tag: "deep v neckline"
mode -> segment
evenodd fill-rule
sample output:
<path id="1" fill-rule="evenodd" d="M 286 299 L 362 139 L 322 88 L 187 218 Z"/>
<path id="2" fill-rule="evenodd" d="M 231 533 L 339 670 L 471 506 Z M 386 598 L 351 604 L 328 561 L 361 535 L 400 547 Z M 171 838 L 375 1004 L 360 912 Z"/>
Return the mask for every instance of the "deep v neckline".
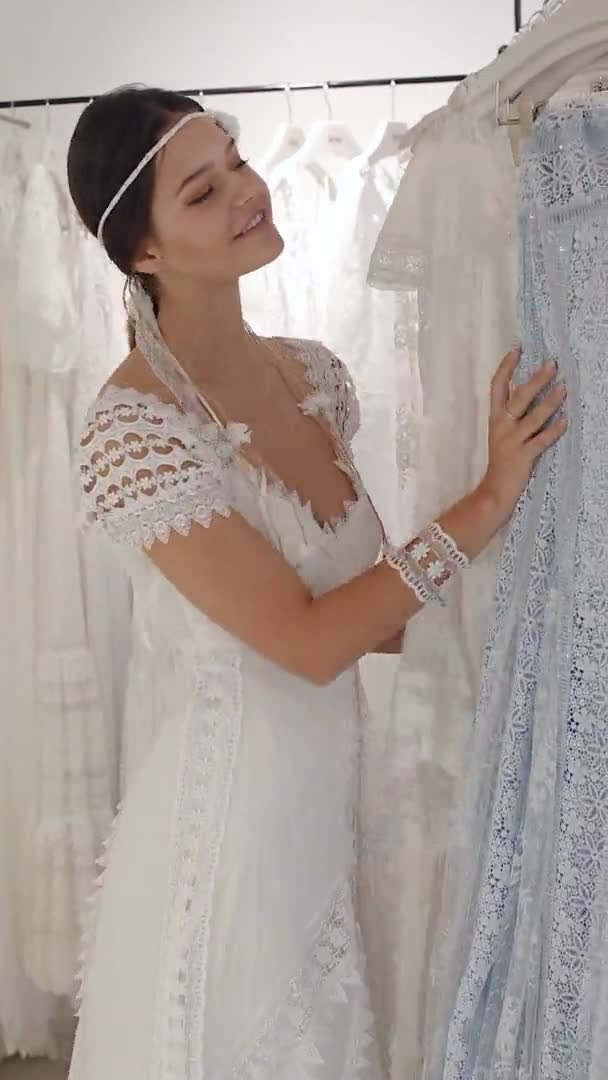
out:
<path id="1" fill-rule="evenodd" d="M 306 354 L 302 342 L 293 342 L 295 358 L 302 369 L 302 375 L 307 391 L 301 401 L 291 389 L 283 373 L 279 372 L 293 396 L 295 404 L 299 411 L 316 422 L 328 439 L 334 452 L 333 463 L 348 479 L 352 493 L 351 497 L 343 499 L 339 513 L 321 522 L 313 510 L 311 500 L 305 500 L 296 488 L 290 488 L 282 478 L 260 458 L 258 463 L 250 461 L 241 448 L 252 440 L 252 428 L 248 425 L 234 421 L 224 424 L 206 398 L 169 348 L 162 336 L 150 303 L 137 323 L 137 344 L 149 368 L 175 399 L 175 407 L 185 414 L 190 412 L 206 425 L 212 425 L 229 445 L 236 464 L 255 485 L 261 499 L 268 492 L 275 492 L 309 514 L 311 520 L 323 535 L 335 535 L 350 522 L 354 509 L 364 500 L 365 491 L 351 454 L 341 437 L 332 411 L 335 407 L 330 395 L 326 393 L 315 374 L 312 357 Z"/>
<path id="2" fill-rule="evenodd" d="M 343 499 L 339 513 L 324 521 L 319 520 L 312 507 L 312 500 L 305 501 L 297 488 L 290 488 L 280 475 L 259 456 L 259 461 L 251 461 L 241 448 L 251 442 L 254 432 L 250 426 L 238 421 L 223 422 L 209 401 L 190 379 L 193 389 L 202 408 L 208 415 L 209 421 L 215 424 L 222 436 L 227 437 L 230 428 L 239 430 L 243 437 L 236 446 L 233 439 L 229 439 L 239 465 L 260 488 L 261 493 L 276 491 L 279 495 L 309 514 L 316 526 L 325 534 L 333 534 L 349 521 L 363 494 L 361 480 L 352 460 L 337 432 L 330 415 L 325 415 L 324 421 L 317 419 L 315 401 L 322 389 L 312 382 L 306 364 L 297 351 L 295 357 L 302 368 L 307 392 L 300 400 L 283 372 L 277 369 L 300 414 L 307 416 L 320 428 L 330 444 L 334 453 L 331 465 L 345 475 L 351 487 L 351 496 Z"/>

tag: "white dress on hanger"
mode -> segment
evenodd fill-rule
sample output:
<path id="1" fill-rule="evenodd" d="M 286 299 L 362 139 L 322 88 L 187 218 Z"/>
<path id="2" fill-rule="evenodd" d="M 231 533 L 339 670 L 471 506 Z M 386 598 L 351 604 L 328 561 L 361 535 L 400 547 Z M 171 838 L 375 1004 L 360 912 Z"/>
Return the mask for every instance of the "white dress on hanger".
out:
<path id="1" fill-rule="evenodd" d="M 46 154 L 30 173 L 21 210 L 15 270 L 16 357 L 26 383 L 20 422 L 26 436 L 21 460 L 16 462 L 21 474 L 21 504 L 13 509 L 20 528 L 14 540 L 18 546 L 16 607 L 23 676 L 31 693 L 22 723 L 29 723 L 33 789 L 23 826 L 22 906 L 23 952 L 27 972 L 34 983 L 58 997 L 71 997 L 77 968 L 82 907 L 94 879 L 95 860 L 113 814 L 106 722 L 101 705 L 96 667 L 88 645 L 78 539 L 75 524 L 69 430 L 72 376 L 81 329 L 76 317 L 71 256 L 71 218 L 64 193 Z"/>
<path id="2" fill-rule="evenodd" d="M 157 538 L 211 524 L 215 515 L 241 514 L 283 554 L 316 596 L 348 580 L 376 562 L 382 530 L 349 457 L 339 459 L 352 480 L 355 499 L 338 522 L 321 527 L 296 495 L 245 462 L 238 450 L 250 437 L 243 425 L 215 423 L 191 388 L 176 381 L 176 364 L 165 349 L 149 360 L 179 404 L 163 404 L 153 395 L 108 386 L 91 409 L 80 452 L 85 511 L 91 527 L 106 530 L 134 582 L 135 663 L 144 663 L 150 693 L 164 710 L 163 722 L 129 786 L 108 848 L 107 867 L 92 924 L 71 1080 L 232 1077 L 266 1080 L 309 1078 L 378 1080 L 381 1076 L 353 896 L 361 695 L 356 667 L 347 671 L 327 687 L 317 688 L 277 668 L 212 623 L 177 592 L 140 550 Z M 357 428 L 356 398 L 342 365 L 320 345 L 295 344 L 310 390 L 301 408 L 322 417 L 338 440 L 349 442 Z M 140 487 L 128 507 L 113 498 L 114 484 L 134 484 L 140 462 L 107 448 L 115 437 L 120 448 L 142 440 L 150 449 L 155 489 Z M 179 490 L 167 480 L 167 472 L 184 477 Z M 130 696 L 129 709 L 143 706 Z"/>
<path id="3" fill-rule="evenodd" d="M 130 771 L 130 747 L 138 734 L 124 729 L 124 711 L 128 667 L 131 653 L 132 621 L 131 589 L 128 574 L 117 572 L 112 550 L 106 539 L 90 532 L 79 536 L 81 554 L 87 638 L 97 668 L 108 746 L 109 784 L 115 808 Z M 77 302 L 82 334 L 79 340 L 72 410 L 72 444 L 78 438 L 86 412 L 98 389 L 127 354 L 126 313 L 122 299 L 124 278 L 111 262 L 97 240 L 77 224 L 74 235 L 74 264 L 77 268 Z"/>
<path id="4" fill-rule="evenodd" d="M 401 292 L 405 312 L 414 320 L 411 328 L 401 327 L 410 373 L 414 356 L 420 369 L 422 415 L 410 417 L 416 453 L 415 501 L 411 526 L 415 530 L 467 493 L 482 476 L 486 461 L 489 383 L 499 359 L 516 340 L 516 285 L 515 168 L 507 133 L 493 124 L 474 126 L 465 112 L 446 108 L 432 115 L 419 127 L 411 159 L 371 262 L 370 279 L 377 287 Z M 394 943 L 394 1009 L 393 1076 L 415 1080 L 421 1069 L 425 1026 L 429 1021 L 430 956 L 438 924 L 442 922 L 443 866 L 449 821 L 459 794 L 478 693 L 484 641 L 492 611 L 499 541 L 460 580 L 444 611 L 424 610 L 407 630 L 396 689 L 392 721 L 385 748 L 385 803 L 376 825 L 377 878 L 386 904 L 385 917 Z"/>
<path id="5" fill-rule="evenodd" d="M 395 300 L 393 294 L 371 290 L 365 281 L 371 255 L 397 189 L 397 161 L 371 166 L 363 156 L 346 164 L 339 176 L 336 198 L 324 232 L 323 255 L 318 271 L 323 299 L 323 340 L 337 355 L 348 355 L 350 369 L 357 388 L 361 411 L 361 428 L 353 443 L 355 459 L 365 481 L 367 489 L 389 534 L 393 537 L 399 536 L 398 486 L 396 454 L 395 365 Z"/>
<path id="6" fill-rule="evenodd" d="M 246 316 L 259 333 L 278 336 L 307 338 L 319 333 L 324 309 L 324 292 L 319 286 L 319 275 L 324 265 L 326 232 L 333 208 L 337 185 L 327 173 L 320 179 L 300 160 L 293 158 L 283 162 L 273 170 L 267 180 L 271 196 L 275 223 L 285 243 L 285 248 L 280 258 L 270 266 L 244 279 L 242 283 L 243 308 Z"/>
<path id="7" fill-rule="evenodd" d="M 26 173 L 19 137 L 15 132 L 3 149 L 0 165 L 0 595 L 5 631 L 0 657 L 0 681 L 3 704 L 0 732 L 0 879 L 2 883 L 0 902 L 0 1058 L 18 1053 L 33 1055 L 52 1055 L 58 1050 L 53 1025 L 55 1010 L 52 998 L 34 985 L 26 973 L 23 961 L 22 891 L 23 824 L 35 793 L 32 772 L 32 741 L 28 700 L 29 684 L 22 681 L 19 660 L 22 645 L 14 620 L 18 617 L 16 579 L 19 545 L 19 531 L 16 527 L 15 500 L 21 505 L 25 435 L 23 427 L 26 375 L 15 362 L 15 251 L 18 240 L 17 226 L 25 187 Z"/>

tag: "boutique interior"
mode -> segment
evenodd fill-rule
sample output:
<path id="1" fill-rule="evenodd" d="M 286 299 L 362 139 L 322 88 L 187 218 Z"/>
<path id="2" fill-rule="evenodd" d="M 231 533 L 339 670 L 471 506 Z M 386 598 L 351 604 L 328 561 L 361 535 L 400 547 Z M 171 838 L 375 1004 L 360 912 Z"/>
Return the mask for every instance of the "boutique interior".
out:
<path id="1" fill-rule="evenodd" d="M 0 688 L 0 1080 L 65 1080 L 75 1033 L 83 924 L 117 814 L 160 730 L 162 709 L 132 677 L 133 581 L 103 540 L 81 531 L 74 481 L 76 443 L 92 400 L 128 351 L 123 276 L 78 219 L 68 193 L 65 156 L 78 117 L 93 99 L 117 87 L 136 84 L 179 91 L 215 113 L 268 186 L 285 250 L 278 262 L 242 280 L 243 315 L 259 336 L 321 341 L 347 364 L 362 414 L 352 445 L 356 465 L 389 538 L 409 537 L 478 482 L 487 462 L 488 388 L 499 359 L 515 344 L 560 357 L 574 413 L 570 448 L 525 496 L 537 515 L 530 524 L 520 506 L 507 541 L 502 533 L 467 571 L 444 605 L 429 605 L 406 631 L 401 652 L 360 661 L 370 718 L 362 737 L 363 925 L 383 1071 L 325 1071 L 313 1055 L 297 1076 L 327 1080 L 600 1080 L 608 1046 L 607 952 L 608 753 L 606 743 L 608 612 L 599 583 L 608 568 L 608 535 L 600 525 L 608 483 L 591 448 L 605 445 L 600 414 L 608 399 L 608 323 L 604 287 L 608 279 L 608 122 L 602 144 L 600 115 L 608 102 L 608 8 L 605 0 L 497 0 L 310 0 L 304 5 L 275 0 L 183 0 L 174 8 L 159 1 L 24 0 L 6 10 L 0 54 Z M 206 1080 L 214 1070 L 190 1063 L 173 1072 L 158 1067 L 158 1080 Z M 258 1064 L 213 1075 L 283 1080 L 289 1073 Z M 71 1080 L 97 1080 L 81 1061 Z M 124 705 L 140 694 L 138 711 Z"/>

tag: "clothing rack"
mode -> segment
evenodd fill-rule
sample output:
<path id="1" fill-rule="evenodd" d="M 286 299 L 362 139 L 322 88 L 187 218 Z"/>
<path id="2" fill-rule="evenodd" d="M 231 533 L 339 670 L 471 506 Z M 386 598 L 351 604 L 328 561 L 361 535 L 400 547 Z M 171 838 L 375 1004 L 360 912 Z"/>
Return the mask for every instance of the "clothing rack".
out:
<path id="1" fill-rule="evenodd" d="M 380 87 L 389 87 L 395 85 L 419 85 L 461 82 L 466 76 L 462 74 L 446 75 L 401 77 L 357 80 L 336 80 L 323 83 L 318 82 L 290 84 L 278 83 L 225 87 L 187 89 L 179 92 L 187 96 L 204 98 L 218 96 L 223 96 L 311 91 L 350 89 Z M 67 105 L 87 105 L 97 95 L 79 95 L 77 96 L 0 101 L 0 109 L 20 109 Z"/>
<path id="2" fill-rule="evenodd" d="M 235 96 L 239 95 L 331 90 L 377 88 L 396 86 L 413 86 L 458 83 L 467 77 L 463 74 L 448 74 L 356 80 L 335 80 L 322 83 L 317 82 L 293 84 L 276 83 L 227 87 L 189 89 L 180 92 L 186 96 L 195 97 Z M 73 96 L 0 101 L 0 110 L 14 110 L 52 106 L 75 105 L 87 106 L 96 95 L 79 95 Z M 522 8 L 522 0 L 514 0 L 514 25 L 517 33 L 523 26 Z"/>

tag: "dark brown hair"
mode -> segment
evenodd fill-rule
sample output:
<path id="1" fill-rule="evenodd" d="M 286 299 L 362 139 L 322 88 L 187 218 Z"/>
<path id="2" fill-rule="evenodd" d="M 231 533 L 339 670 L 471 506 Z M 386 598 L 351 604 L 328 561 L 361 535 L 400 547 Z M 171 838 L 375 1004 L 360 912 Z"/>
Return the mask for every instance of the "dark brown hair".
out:
<path id="1" fill-rule="evenodd" d="M 203 111 L 197 101 L 174 92 L 151 88 L 129 86 L 112 91 L 92 101 L 82 114 L 76 126 L 68 151 L 67 170 L 70 194 L 83 224 L 96 236 L 102 215 L 122 184 L 172 123 L 185 114 Z M 149 231 L 154 181 L 154 159 L 142 172 L 125 193 L 106 221 L 103 236 L 104 245 L 110 258 L 125 275 L 132 276 L 134 260 Z M 151 296 L 155 299 L 154 281 L 145 275 L 140 275 L 139 279 Z"/>

